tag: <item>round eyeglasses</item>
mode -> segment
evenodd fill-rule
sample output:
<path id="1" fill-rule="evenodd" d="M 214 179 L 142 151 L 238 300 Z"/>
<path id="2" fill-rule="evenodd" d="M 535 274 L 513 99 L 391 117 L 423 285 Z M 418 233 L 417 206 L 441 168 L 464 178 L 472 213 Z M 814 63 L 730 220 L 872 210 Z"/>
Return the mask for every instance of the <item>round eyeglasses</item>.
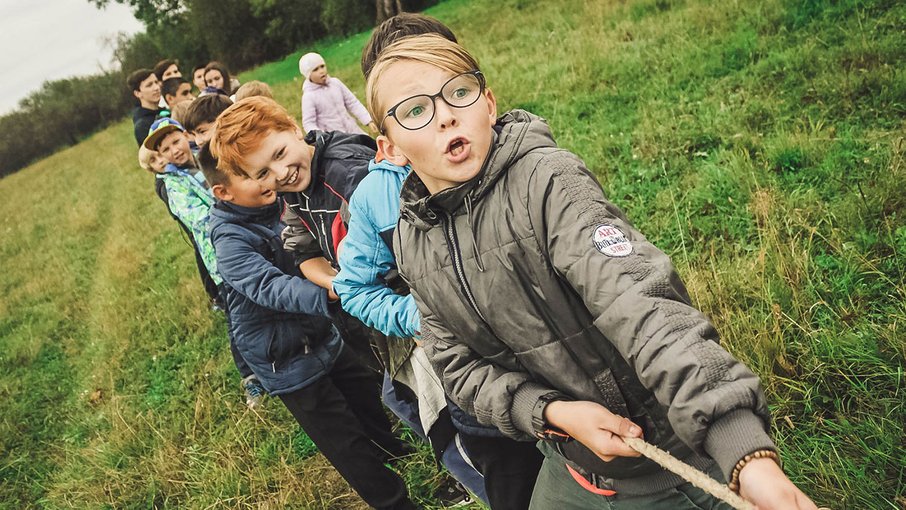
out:
<path id="1" fill-rule="evenodd" d="M 410 97 L 398 103 L 387 111 L 379 127 L 379 132 L 384 133 L 384 123 L 388 117 L 393 117 L 402 128 L 409 130 L 417 130 L 423 128 L 433 120 L 436 111 L 435 100 L 440 98 L 451 107 L 458 108 L 463 108 L 473 105 L 481 96 L 485 87 L 484 75 L 476 69 L 453 77 L 445 83 L 437 94 L 431 95 L 422 94 Z"/>

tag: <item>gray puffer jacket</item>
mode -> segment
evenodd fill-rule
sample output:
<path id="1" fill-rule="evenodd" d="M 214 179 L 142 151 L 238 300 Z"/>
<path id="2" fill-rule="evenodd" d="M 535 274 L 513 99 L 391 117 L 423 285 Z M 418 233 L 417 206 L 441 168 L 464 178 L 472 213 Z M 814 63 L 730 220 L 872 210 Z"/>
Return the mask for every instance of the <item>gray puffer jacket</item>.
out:
<path id="1" fill-rule="evenodd" d="M 704 314 L 691 306 L 687 291 L 666 255 L 649 243 L 603 195 L 602 189 L 578 157 L 557 147 L 544 120 L 518 109 L 498 118 L 496 137 L 482 171 L 474 180 L 431 196 L 414 171 L 401 189 L 401 218 L 394 244 L 399 267 L 419 305 L 427 352 L 454 402 L 486 424 L 492 424 L 511 437 L 527 440 L 533 437 L 532 413 L 541 398 L 552 393 L 562 398 L 595 401 L 641 425 L 646 439 L 703 469 L 715 460 L 727 477 L 738 460 L 755 450 L 775 448 L 767 434 L 769 416 L 757 376 L 718 345 L 718 334 Z M 605 463 L 575 440 L 559 448 L 575 468 L 609 479 L 607 485 L 625 493 L 645 493 L 677 485 L 681 481 L 643 458 L 624 458 Z"/>

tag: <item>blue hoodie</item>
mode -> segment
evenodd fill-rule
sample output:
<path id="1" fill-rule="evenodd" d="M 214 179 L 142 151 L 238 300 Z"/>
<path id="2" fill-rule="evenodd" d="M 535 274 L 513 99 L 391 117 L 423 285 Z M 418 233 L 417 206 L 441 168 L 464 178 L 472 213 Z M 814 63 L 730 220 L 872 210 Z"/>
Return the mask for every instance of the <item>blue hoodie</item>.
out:
<path id="1" fill-rule="evenodd" d="M 268 392 L 275 395 L 296 391 L 316 381 L 330 371 L 343 345 L 338 332 L 329 319 L 326 291 L 304 279 L 291 254 L 284 250 L 279 236 L 283 226 L 280 220 L 283 204 L 280 200 L 267 207 L 248 208 L 220 201 L 210 210 L 210 231 L 221 275 L 228 286 L 226 299 L 238 350 Z"/>
<path id="2" fill-rule="evenodd" d="M 385 335 L 406 338 L 414 337 L 420 329 L 420 317 L 413 296 L 396 294 L 385 281 L 385 277 L 397 268 L 392 248 L 392 240 L 399 216 L 400 204 L 399 197 L 403 182 L 410 172 L 410 166 L 399 167 L 385 160 L 379 163 L 372 160 L 369 165 L 369 172 L 358 185 L 349 202 L 350 219 L 346 236 L 340 254 L 340 271 L 333 281 L 334 290 L 339 295 L 344 309 L 367 325 L 380 331 Z"/>

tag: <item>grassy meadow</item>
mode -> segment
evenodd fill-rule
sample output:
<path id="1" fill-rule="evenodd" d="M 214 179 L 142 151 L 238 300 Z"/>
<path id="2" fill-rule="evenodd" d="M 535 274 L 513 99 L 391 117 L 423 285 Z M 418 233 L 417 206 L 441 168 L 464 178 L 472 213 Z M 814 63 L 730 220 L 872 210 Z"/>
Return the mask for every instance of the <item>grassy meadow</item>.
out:
<path id="1" fill-rule="evenodd" d="M 715 321 L 727 348 L 761 375 L 774 416 L 772 428 L 789 476 L 820 505 L 838 509 L 906 509 L 906 116 L 906 4 L 892 0 L 769 0 L 758 2 L 683 0 L 447 0 L 427 12 L 448 23 L 479 59 L 502 109 L 523 108 L 548 118 L 558 142 L 583 157 L 609 195 L 653 242 L 670 254 L 686 280 L 696 304 Z M 0 509 L 190 508 L 341 509 L 364 508 L 275 399 L 255 413 L 244 406 L 228 349 L 223 317 L 210 310 L 198 281 L 191 249 L 152 191 L 152 177 L 138 168 L 131 123 L 127 119 L 0 182 Z M 332 72 L 364 98 L 358 61 L 367 33 L 299 50 L 322 52 Z M 298 53 L 239 76 L 270 82 L 278 100 L 299 117 Z M 403 467 L 413 495 L 429 507 L 437 472 L 424 450 Z"/>

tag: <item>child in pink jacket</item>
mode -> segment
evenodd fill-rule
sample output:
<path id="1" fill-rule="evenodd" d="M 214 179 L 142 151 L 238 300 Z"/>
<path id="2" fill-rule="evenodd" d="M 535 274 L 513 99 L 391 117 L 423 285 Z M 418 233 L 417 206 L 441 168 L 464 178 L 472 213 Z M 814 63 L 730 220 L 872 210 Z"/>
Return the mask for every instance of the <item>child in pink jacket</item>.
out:
<path id="1" fill-rule="evenodd" d="M 367 125 L 373 134 L 377 134 L 377 128 L 365 107 L 339 79 L 328 75 L 324 59 L 318 53 L 307 53 L 300 58 L 299 64 L 300 72 L 306 79 L 303 85 L 302 108 L 302 121 L 304 130 L 308 132 L 313 130 L 330 131 L 340 131 L 348 133 L 360 134 L 364 133 L 350 115 L 354 116 L 363 124 Z"/>

